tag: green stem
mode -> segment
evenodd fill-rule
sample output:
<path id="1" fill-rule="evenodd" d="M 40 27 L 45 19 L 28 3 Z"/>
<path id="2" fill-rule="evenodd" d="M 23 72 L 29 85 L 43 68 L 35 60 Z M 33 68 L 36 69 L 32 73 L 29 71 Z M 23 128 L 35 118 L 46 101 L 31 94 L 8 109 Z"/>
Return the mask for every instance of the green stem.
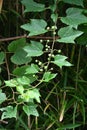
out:
<path id="1" fill-rule="evenodd" d="M 74 107 L 73 118 L 73 125 L 75 125 L 75 118 L 77 106 L 77 101 L 75 104 L 74 102 Z M 75 130 L 75 128 L 72 129 Z"/>
<path id="2" fill-rule="evenodd" d="M 75 45 L 73 45 L 71 55 L 70 62 L 72 63 L 75 51 Z"/>
<path id="3" fill-rule="evenodd" d="M 78 82 L 78 75 L 79 71 L 80 59 L 81 50 L 81 46 L 80 45 L 78 57 L 77 65 L 76 78 L 76 86 L 75 84 L 76 88 L 77 90 Z"/>

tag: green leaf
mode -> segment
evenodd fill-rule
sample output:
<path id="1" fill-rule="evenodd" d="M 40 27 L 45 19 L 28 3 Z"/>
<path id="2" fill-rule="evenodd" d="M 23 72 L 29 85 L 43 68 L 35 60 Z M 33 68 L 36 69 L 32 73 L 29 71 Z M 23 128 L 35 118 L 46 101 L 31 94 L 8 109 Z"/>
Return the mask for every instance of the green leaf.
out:
<path id="1" fill-rule="evenodd" d="M 39 69 L 38 65 L 32 64 L 30 65 L 32 66 L 28 66 L 26 70 L 25 74 L 31 74 L 38 73 Z"/>
<path id="2" fill-rule="evenodd" d="M 29 85 L 30 83 L 30 79 L 25 76 L 24 76 L 17 78 L 17 80 L 18 84 L 23 85 Z"/>
<path id="3" fill-rule="evenodd" d="M 20 65 L 25 64 L 31 62 L 31 57 L 27 56 L 27 53 L 22 49 L 18 49 L 15 53 L 11 58 L 11 61 L 15 64 Z"/>
<path id="4" fill-rule="evenodd" d="M 2 50 L 2 52 L 0 52 L 0 64 L 3 64 L 3 62 L 5 58 L 5 54 Z"/>
<path id="5" fill-rule="evenodd" d="M 16 79 L 13 79 L 5 81 L 6 86 L 11 87 L 16 87 L 18 85 L 18 81 L 17 83 Z"/>
<path id="6" fill-rule="evenodd" d="M 18 67 L 15 69 L 14 68 L 13 74 L 17 76 L 24 76 L 25 75 L 30 81 L 30 83 L 34 82 L 37 78 L 37 76 L 33 77 L 33 73 L 31 74 L 24 74 L 26 73 L 26 69 L 31 66 L 26 65 L 28 66 L 24 66 Z M 34 72 L 35 72 L 35 71 L 34 70 Z"/>
<path id="7" fill-rule="evenodd" d="M 24 105 L 23 108 L 24 112 L 28 115 L 27 116 L 33 115 L 34 116 L 39 116 L 38 111 L 36 109 L 36 105 L 35 104 L 30 102 L 28 105 Z"/>
<path id="8" fill-rule="evenodd" d="M 24 12 L 40 12 L 44 10 L 45 10 L 45 5 L 38 3 L 37 3 L 32 0 L 23 0 L 21 1 L 22 3 L 26 8 Z"/>
<path id="9" fill-rule="evenodd" d="M 29 90 L 29 92 L 28 92 L 30 96 L 30 98 L 35 99 L 39 104 L 40 102 L 40 93 L 38 89 L 31 89 L 33 90 Z"/>
<path id="10" fill-rule="evenodd" d="M 84 103 L 83 101 L 80 105 L 80 110 L 83 118 L 83 122 L 85 125 L 86 119 L 86 112 Z"/>
<path id="11" fill-rule="evenodd" d="M 39 103 L 40 103 L 40 94 L 38 89 L 33 89 L 31 90 L 27 90 L 27 92 L 23 93 L 22 97 L 20 97 L 26 101 L 24 102 L 29 102 L 29 100 L 34 99 Z"/>
<path id="12" fill-rule="evenodd" d="M 61 28 L 58 32 L 58 34 L 60 37 L 60 39 L 58 39 L 58 42 L 71 43 L 75 43 L 74 40 L 78 37 L 84 33 L 82 31 L 78 31 L 74 29 L 70 26 L 68 26 L 66 27 Z"/>
<path id="13" fill-rule="evenodd" d="M 28 56 L 31 57 L 29 56 L 33 57 L 42 55 L 43 53 L 42 48 L 43 50 L 43 46 L 40 42 L 32 41 L 31 40 L 31 44 L 27 46 L 26 46 L 23 48 L 26 53 L 27 51 L 27 56 Z"/>
<path id="14" fill-rule="evenodd" d="M 55 12 L 56 8 L 56 0 L 54 0 L 54 3 L 51 3 L 50 7 L 49 8 L 53 11 L 51 12 Z"/>
<path id="15" fill-rule="evenodd" d="M 61 130 L 68 129 L 68 130 L 79 127 L 80 126 L 82 125 L 80 124 L 70 124 L 66 125 L 55 130 Z"/>
<path id="16" fill-rule="evenodd" d="M 40 93 L 38 89 L 31 89 L 33 90 L 29 90 L 28 92 L 30 96 L 31 99 L 35 99 L 39 104 L 40 102 Z"/>
<path id="17" fill-rule="evenodd" d="M 67 16 L 66 17 L 62 17 L 61 20 L 62 22 L 68 25 L 70 25 L 75 28 L 79 27 L 77 26 L 84 23 L 87 23 L 87 17 L 82 14 L 83 10 L 84 9 L 74 8 L 68 8 L 66 12 Z"/>
<path id="18" fill-rule="evenodd" d="M 21 94 L 23 94 L 24 90 L 23 86 L 19 85 L 20 86 L 16 86 L 16 90 Z"/>
<path id="19" fill-rule="evenodd" d="M 42 19 L 31 19 L 31 22 L 23 25 L 22 24 L 21 28 L 29 32 L 30 32 L 29 35 L 30 36 L 42 34 L 47 32 L 47 30 L 45 30 L 45 29 L 47 25 L 46 21 L 45 21 Z"/>
<path id="20" fill-rule="evenodd" d="M 52 19 L 54 23 L 56 22 L 58 18 L 58 14 L 52 14 L 51 16 L 51 20 Z"/>
<path id="21" fill-rule="evenodd" d="M 26 45 L 26 39 L 24 38 L 22 38 L 11 42 L 8 47 L 8 49 L 10 52 L 14 52 L 23 47 Z"/>
<path id="22" fill-rule="evenodd" d="M 63 66 L 72 66 L 72 64 L 67 61 L 66 62 L 67 57 L 62 55 L 55 55 L 54 57 L 54 61 L 51 62 L 53 63 L 60 67 L 61 69 L 62 67 Z"/>
<path id="23" fill-rule="evenodd" d="M 52 79 L 56 77 L 57 74 L 51 74 L 51 72 L 45 72 L 43 76 L 43 80 L 44 82 L 48 82 Z"/>
<path id="24" fill-rule="evenodd" d="M 0 90 L 0 104 L 4 102 L 7 98 L 6 99 L 6 94 L 2 92 L 1 88 Z"/>
<path id="25" fill-rule="evenodd" d="M 30 79 L 30 83 L 32 83 L 37 80 L 38 76 L 35 75 L 35 77 L 33 74 L 30 74 L 26 76 Z"/>
<path id="26" fill-rule="evenodd" d="M 76 40 L 77 44 L 83 45 L 87 45 L 87 33 L 84 33 L 84 34 L 77 38 Z"/>
<path id="27" fill-rule="evenodd" d="M 76 5 L 84 7 L 83 6 L 83 0 L 62 0 L 66 3 L 72 4 Z"/>
<path id="28" fill-rule="evenodd" d="M 87 45 L 87 25 L 86 24 L 84 25 L 79 26 L 79 29 L 83 32 L 84 32 L 81 36 L 76 39 L 76 43 L 82 45 Z"/>
<path id="29" fill-rule="evenodd" d="M 16 118 L 17 112 L 17 107 L 12 108 L 14 107 L 12 106 L 6 106 L 8 107 L 0 108 L 0 111 L 3 111 L 1 118 L 2 120 L 8 118 L 14 118 L 12 117 Z"/>
<path id="30" fill-rule="evenodd" d="M 27 68 L 28 68 L 28 65 L 23 65 L 25 66 L 18 67 L 13 70 L 13 74 L 17 76 L 24 76 L 25 73 Z"/>

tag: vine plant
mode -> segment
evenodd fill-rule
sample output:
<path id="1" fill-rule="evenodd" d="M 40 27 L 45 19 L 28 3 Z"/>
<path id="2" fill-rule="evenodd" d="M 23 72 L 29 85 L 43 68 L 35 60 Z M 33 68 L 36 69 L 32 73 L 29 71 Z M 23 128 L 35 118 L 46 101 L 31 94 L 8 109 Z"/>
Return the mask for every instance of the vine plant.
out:
<path id="1" fill-rule="evenodd" d="M 1 72 L 2 70 L 2 65 L 6 62 L 8 74 L 8 80 L 2 81 L 2 78 L 0 81 L 1 88 L 0 89 L 0 103 L 1 105 L 0 110 L 2 113 L 1 118 L 2 122 L 4 119 L 11 118 L 17 118 L 18 109 L 21 105 L 21 109 L 25 112 L 28 117 L 31 115 L 35 116 L 39 116 L 39 114 L 37 110 L 38 103 L 40 103 L 40 96 L 41 98 L 40 90 L 40 86 L 45 83 L 47 83 L 56 78 L 59 72 L 59 68 L 62 71 L 63 66 L 69 67 L 73 65 L 69 62 L 67 60 L 68 57 L 62 54 L 61 49 L 56 49 L 56 45 L 58 46 L 59 44 L 64 43 L 68 44 L 69 43 L 75 44 L 77 42 L 78 44 L 81 38 L 81 41 L 84 37 L 85 30 L 79 29 L 78 26 L 81 25 L 87 26 L 87 18 L 84 14 L 86 13 L 86 8 L 85 10 L 83 0 L 54 0 L 50 2 L 45 6 L 45 1 L 40 2 L 36 2 L 33 0 L 21 0 L 22 5 L 24 5 L 25 9 L 24 13 L 26 14 L 31 13 L 42 13 L 47 11 L 47 9 L 50 13 L 49 18 L 50 16 L 50 25 L 43 17 L 41 18 L 37 18 L 37 17 L 29 19 L 29 22 L 22 25 L 21 24 L 21 29 L 25 30 L 27 35 L 30 36 L 41 36 L 45 37 L 50 35 L 51 39 L 51 41 L 49 38 L 45 40 L 46 39 L 34 40 L 30 40 L 25 38 L 21 38 L 17 40 L 12 41 L 8 46 L 8 50 L 2 49 L 4 50 L 0 52 L 0 58 Z M 68 8 L 66 8 L 66 17 L 60 15 L 62 15 L 59 7 L 61 4 L 67 4 L 72 6 Z M 60 114 L 59 121 L 61 122 L 63 119 L 64 113 L 66 106 L 67 103 L 64 97 L 64 100 L 62 106 L 62 110 Z M 7 53 L 11 53 L 11 57 L 10 62 L 13 63 L 13 70 L 9 68 L 7 61 L 6 54 Z M 60 29 L 59 22 L 63 25 Z M 6 93 L 8 92 L 3 90 L 5 90 L 5 88 L 11 93 Z M 4 107 L 2 107 L 4 103 L 8 105 Z M 64 91 L 64 95 L 66 96 L 66 94 Z M 74 8 L 73 5 L 74 5 L 76 6 Z M 76 126 L 74 124 L 74 126 L 72 128 Z"/>

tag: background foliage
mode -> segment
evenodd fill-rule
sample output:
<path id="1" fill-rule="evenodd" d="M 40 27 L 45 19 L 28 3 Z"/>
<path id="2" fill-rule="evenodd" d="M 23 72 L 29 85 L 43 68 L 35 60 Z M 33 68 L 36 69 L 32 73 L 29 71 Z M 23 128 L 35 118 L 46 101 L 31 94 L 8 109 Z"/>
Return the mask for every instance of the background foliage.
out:
<path id="1" fill-rule="evenodd" d="M 11 129 L 18 130 L 30 130 L 28 129 L 37 130 L 66 130 L 70 129 L 75 130 L 85 130 L 87 122 L 87 112 L 86 114 L 87 106 L 87 91 L 86 93 L 87 85 L 87 80 L 86 76 L 87 70 L 87 65 L 86 61 L 87 57 L 86 47 L 87 41 L 87 0 L 52 0 L 48 1 L 32 0 L 7 0 L 3 1 L 2 8 L 0 3 L 1 14 L 0 12 L 0 77 L 0 125 L 0 129 L 3 130 Z"/>

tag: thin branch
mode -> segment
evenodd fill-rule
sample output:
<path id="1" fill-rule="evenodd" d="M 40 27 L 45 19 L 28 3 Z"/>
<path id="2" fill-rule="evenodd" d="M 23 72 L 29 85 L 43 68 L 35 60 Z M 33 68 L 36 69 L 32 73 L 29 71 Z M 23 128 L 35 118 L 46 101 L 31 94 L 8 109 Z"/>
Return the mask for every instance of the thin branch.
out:
<path id="1" fill-rule="evenodd" d="M 0 39 L 0 42 L 5 42 L 15 40 L 22 38 L 34 39 L 38 39 L 41 40 L 39 39 L 45 40 L 49 40 L 47 39 L 52 40 L 53 40 L 53 37 L 47 36 L 48 37 L 42 36 L 31 36 L 23 35 L 21 36 L 12 37 L 8 38 L 4 38 Z M 57 39 L 60 37 L 56 36 L 56 40 Z"/>
<path id="2" fill-rule="evenodd" d="M 0 120 L 0 125 L 1 123 L 8 124 L 8 122 L 3 120 Z"/>

